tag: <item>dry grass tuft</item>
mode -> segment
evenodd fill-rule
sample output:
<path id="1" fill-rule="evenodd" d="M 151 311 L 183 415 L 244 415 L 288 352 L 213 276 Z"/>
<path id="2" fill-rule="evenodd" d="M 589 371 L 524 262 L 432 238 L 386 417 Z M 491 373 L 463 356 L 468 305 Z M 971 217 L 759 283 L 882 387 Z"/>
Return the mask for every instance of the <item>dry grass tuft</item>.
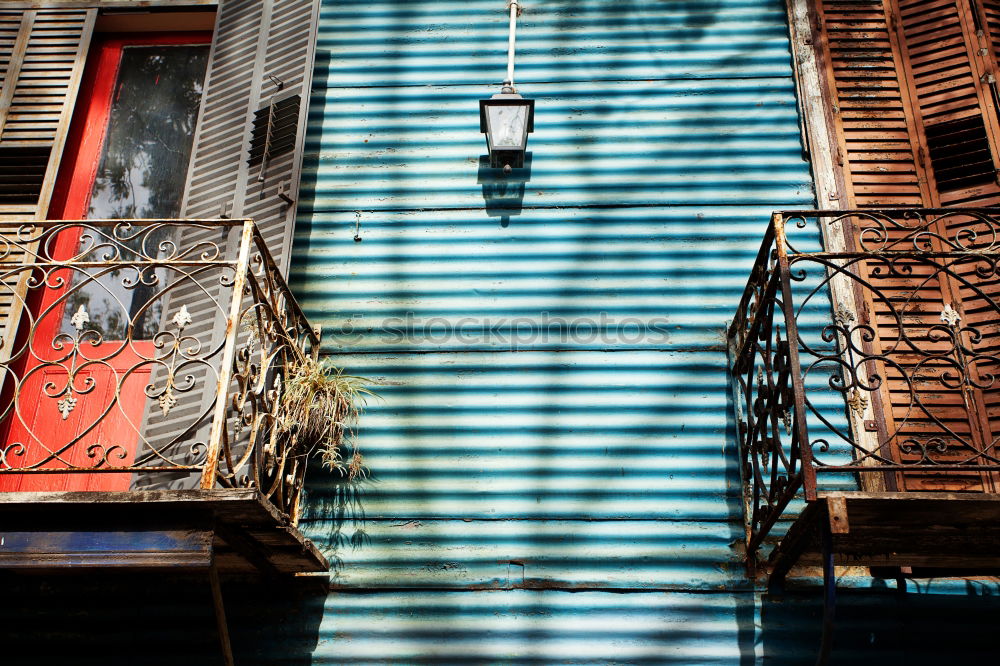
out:
<path id="1" fill-rule="evenodd" d="M 324 463 L 329 468 L 340 472 L 350 481 L 365 477 L 367 473 L 363 457 L 356 444 L 355 429 L 360 415 L 369 397 L 378 396 L 366 387 L 372 382 L 364 378 L 345 374 L 328 360 L 317 361 L 311 358 L 288 365 L 278 423 L 279 435 L 290 438 L 291 445 L 310 454 L 318 450 Z"/>

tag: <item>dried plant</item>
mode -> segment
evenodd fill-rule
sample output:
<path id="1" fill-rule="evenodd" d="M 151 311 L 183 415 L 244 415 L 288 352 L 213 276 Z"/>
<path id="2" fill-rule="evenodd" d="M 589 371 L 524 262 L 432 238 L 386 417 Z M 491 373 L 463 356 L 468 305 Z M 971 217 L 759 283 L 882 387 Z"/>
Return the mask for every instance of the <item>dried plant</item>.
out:
<path id="1" fill-rule="evenodd" d="M 367 387 L 371 382 L 364 378 L 345 374 L 328 360 L 318 361 L 310 357 L 287 364 L 278 423 L 278 436 L 289 438 L 291 447 L 309 454 L 318 450 L 326 467 L 340 472 L 350 481 L 365 477 L 367 473 L 362 455 L 356 444 L 356 425 L 367 399 L 378 396 Z"/>

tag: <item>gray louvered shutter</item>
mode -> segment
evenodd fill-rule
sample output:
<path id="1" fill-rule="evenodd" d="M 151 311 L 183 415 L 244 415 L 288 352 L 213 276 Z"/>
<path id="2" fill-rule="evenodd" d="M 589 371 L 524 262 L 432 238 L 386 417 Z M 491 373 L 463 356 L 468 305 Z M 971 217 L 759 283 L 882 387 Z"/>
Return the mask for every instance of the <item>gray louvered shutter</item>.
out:
<path id="1" fill-rule="evenodd" d="M 320 0 L 223 0 L 220 4 L 181 216 L 186 219 L 249 218 L 254 219 L 282 272 L 287 270 L 294 226 L 319 11 Z M 152 400 L 145 416 L 146 464 L 154 465 L 165 459 L 178 462 L 194 460 L 191 444 L 207 443 L 212 410 L 217 394 L 216 377 L 208 366 L 190 368 L 195 388 L 184 393 L 166 416 Z M 231 292 L 222 285 L 190 280 L 176 289 L 166 304 L 165 322 L 184 305 L 194 321 L 184 332 L 210 349 L 218 371 Z M 178 473 L 139 475 L 134 486 L 142 488 L 191 487 L 198 481 L 195 475 Z M 230 256 L 236 256 L 238 234 L 221 230 L 198 229 L 185 234 L 186 247 L 202 241 L 224 244 Z M 266 154 L 250 152 L 254 146 L 267 148 Z M 154 385 L 164 379 L 154 372 Z"/>
<path id="2" fill-rule="evenodd" d="M 227 0 L 221 4 L 206 86 L 206 99 L 199 124 L 182 216 L 190 218 L 247 217 L 254 219 L 268 243 L 269 249 L 284 271 L 287 267 L 296 209 L 297 194 L 314 57 L 319 0 Z M 265 116 L 271 101 L 278 103 L 298 97 L 295 119 L 293 149 L 251 166 L 249 149 L 254 138 L 255 120 Z"/>
<path id="3" fill-rule="evenodd" d="M 48 209 L 97 13 L 94 9 L 0 10 L 0 239 L 16 238 L 18 226 L 13 221 L 46 219 Z M 0 365 L 10 359 L 27 288 L 27 272 L 10 272 L 4 265 L 23 263 L 33 247 L 0 240 Z"/>

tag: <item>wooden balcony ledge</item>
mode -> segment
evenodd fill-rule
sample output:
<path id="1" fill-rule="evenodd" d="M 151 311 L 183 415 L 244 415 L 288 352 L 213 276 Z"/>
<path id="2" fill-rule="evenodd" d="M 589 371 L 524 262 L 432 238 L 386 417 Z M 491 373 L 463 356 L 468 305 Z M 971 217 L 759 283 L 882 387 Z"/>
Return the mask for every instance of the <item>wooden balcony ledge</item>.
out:
<path id="1" fill-rule="evenodd" d="M 214 569 L 220 573 L 261 573 L 281 575 L 328 571 L 327 559 L 272 504 L 253 489 L 108 492 L 22 492 L 0 493 L 0 569 L 27 571 L 90 569 Z"/>
<path id="2" fill-rule="evenodd" d="M 866 492 L 822 493 L 804 509 L 770 557 L 771 579 L 780 581 L 794 565 L 821 564 L 824 537 L 828 536 L 834 566 L 849 566 L 923 568 L 969 572 L 1000 570 L 1000 494 L 929 492 L 870 493 Z"/>

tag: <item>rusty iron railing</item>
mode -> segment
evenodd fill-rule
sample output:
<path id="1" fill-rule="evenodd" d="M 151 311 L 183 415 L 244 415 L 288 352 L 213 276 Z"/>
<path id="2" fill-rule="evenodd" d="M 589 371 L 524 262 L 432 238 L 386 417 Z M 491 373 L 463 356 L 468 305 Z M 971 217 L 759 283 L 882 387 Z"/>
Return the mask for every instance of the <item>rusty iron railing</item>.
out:
<path id="1" fill-rule="evenodd" d="M 777 212 L 773 216 L 728 334 L 743 482 L 748 560 L 752 568 L 760 547 L 781 515 L 795 512 L 794 500 L 812 501 L 825 489 L 880 491 L 943 489 L 996 492 L 1000 464 L 1000 211 L 987 209 L 886 209 L 882 210 Z"/>
<path id="2" fill-rule="evenodd" d="M 0 351 L 0 417 L 4 433 L 0 445 L 0 488 L 5 490 L 100 489 L 105 490 L 255 488 L 294 521 L 309 452 L 298 450 L 279 428 L 283 376 L 319 348 L 318 333 L 311 328 L 251 220 L 92 220 L 5 223 L 0 241 L 0 307 L 7 316 Z"/>

